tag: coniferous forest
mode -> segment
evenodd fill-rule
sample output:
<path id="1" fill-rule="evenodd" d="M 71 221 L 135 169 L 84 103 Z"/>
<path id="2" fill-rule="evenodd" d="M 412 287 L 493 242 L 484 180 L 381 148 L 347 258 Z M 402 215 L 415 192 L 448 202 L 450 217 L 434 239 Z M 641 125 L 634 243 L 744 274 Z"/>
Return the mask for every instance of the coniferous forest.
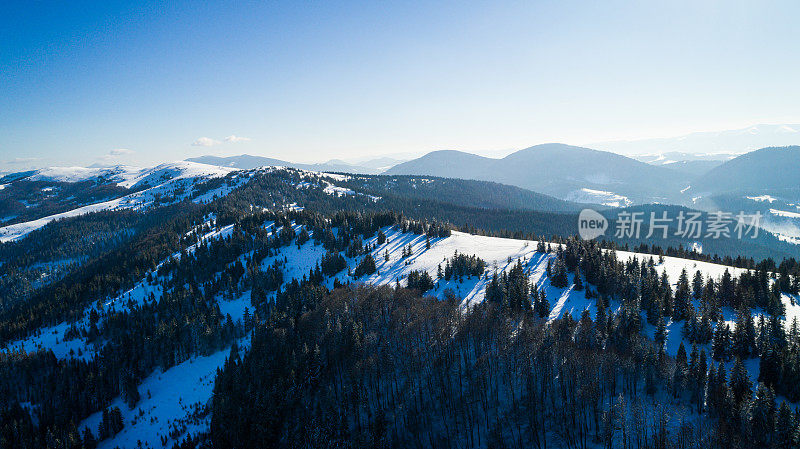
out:
<path id="1" fill-rule="evenodd" d="M 706 256 L 679 248 L 582 241 L 565 233 L 482 230 L 472 223 L 456 225 L 446 219 L 462 205 L 425 206 L 422 197 L 374 199 L 296 187 L 303 177 L 297 170 L 256 171 L 249 183 L 205 204 L 185 200 L 140 211 L 108 211 L 57 221 L 18 241 L 0 244 L 0 441 L 0 448 L 107 448 L 141 421 L 159 419 L 143 407 L 155 398 L 145 383 L 195 360 L 224 353 L 224 360 L 208 381 L 212 394 L 159 436 L 161 447 L 192 448 L 334 447 L 571 448 L 790 448 L 800 446 L 800 326 L 786 317 L 800 286 L 798 261 Z M 422 269 L 419 260 L 454 239 L 489 239 L 516 236 L 526 255 L 499 261 L 473 255 L 468 245 L 449 251 Z M 45 341 L 56 326 L 65 326 L 52 345 L 74 345 L 65 354 L 47 346 L 20 346 L 19 341 Z M 672 279 L 664 267 L 666 257 L 686 262 Z M 690 267 L 711 262 L 725 265 L 717 276 Z M 562 292 L 582 301 L 580 309 L 563 310 Z M 463 301 L 472 288 L 482 300 L 472 303 Z M 241 317 L 230 315 L 232 304 L 244 304 Z M 409 214 L 402 205 L 412 201 L 423 205 Z M 532 263 L 541 263 L 541 277 L 534 281 Z"/>

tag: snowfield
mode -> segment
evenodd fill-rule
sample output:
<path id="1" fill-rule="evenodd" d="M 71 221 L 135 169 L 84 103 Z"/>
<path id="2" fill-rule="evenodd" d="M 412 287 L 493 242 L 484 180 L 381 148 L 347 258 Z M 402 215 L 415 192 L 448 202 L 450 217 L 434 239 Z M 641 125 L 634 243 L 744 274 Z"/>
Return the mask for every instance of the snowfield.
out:
<path id="1" fill-rule="evenodd" d="M 79 182 L 84 181 L 101 179 L 111 181 L 120 185 L 136 177 L 146 170 L 145 168 L 123 165 L 111 167 L 49 167 L 38 170 L 27 179 L 33 181 Z"/>

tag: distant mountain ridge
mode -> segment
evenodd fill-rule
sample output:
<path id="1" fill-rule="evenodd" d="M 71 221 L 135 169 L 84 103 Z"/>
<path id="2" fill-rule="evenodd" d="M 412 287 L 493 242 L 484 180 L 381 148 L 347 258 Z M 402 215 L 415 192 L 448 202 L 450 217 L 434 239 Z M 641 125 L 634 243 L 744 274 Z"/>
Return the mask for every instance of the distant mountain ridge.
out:
<path id="1" fill-rule="evenodd" d="M 800 144 L 800 124 L 758 124 L 747 128 L 719 131 L 697 132 L 675 137 L 619 141 L 609 141 L 593 143 L 592 147 L 624 154 L 633 155 L 674 152 L 695 153 L 742 153 L 762 148 L 776 146 L 796 145 Z"/>
<path id="2" fill-rule="evenodd" d="M 748 153 L 726 162 L 714 168 L 698 179 L 693 185 L 692 190 L 699 192 L 709 191 L 714 193 L 735 192 L 745 192 L 749 194 L 800 190 L 800 146 L 790 146 L 786 147 L 768 147 Z"/>
<path id="3" fill-rule="evenodd" d="M 651 202 L 654 198 L 664 202 L 678 199 L 677 195 L 688 183 L 691 176 L 671 169 L 648 164 L 614 153 L 556 143 L 535 146 L 518 151 L 500 159 L 495 159 L 457 151 L 436 151 L 414 160 L 400 164 L 388 170 L 385 174 L 404 175 L 423 175 L 492 181 L 516 186 L 564 199 L 574 198 L 587 189 L 606 193 L 610 196 L 624 196 L 634 203 Z"/>
<path id="4" fill-rule="evenodd" d="M 252 169 L 265 166 L 278 166 L 294 168 L 312 171 L 328 172 L 356 173 L 361 174 L 379 174 L 382 170 L 378 167 L 351 164 L 338 159 L 333 159 L 323 163 L 307 164 L 290 162 L 284 160 L 260 156 L 256 156 L 243 154 L 238 156 L 222 157 L 208 155 L 187 159 L 187 161 L 238 169 Z M 367 161 L 368 164 L 373 161 Z"/>

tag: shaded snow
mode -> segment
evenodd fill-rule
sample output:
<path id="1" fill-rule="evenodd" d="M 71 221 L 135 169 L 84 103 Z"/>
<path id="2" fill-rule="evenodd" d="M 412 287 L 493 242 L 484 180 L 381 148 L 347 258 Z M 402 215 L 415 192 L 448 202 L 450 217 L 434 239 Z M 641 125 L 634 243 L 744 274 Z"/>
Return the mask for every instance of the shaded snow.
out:
<path id="1" fill-rule="evenodd" d="M 120 433 L 99 443 L 98 449 L 118 447 L 127 448 L 137 447 L 139 442 L 152 448 L 162 447 L 161 436 L 166 436 L 175 428 L 179 430 L 180 438 L 188 434 L 207 429 L 210 422 L 210 415 L 197 420 L 186 419 L 199 411 L 210 401 L 217 369 L 222 367 L 231 350 L 225 349 L 208 356 L 192 358 L 163 372 L 159 369 L 143 380 L 138 389 L 141 399 L 134 409 L 130 409 L 118 396 L 109 407 L 119 407 L 123 417 L 124 427 Z M 87 426 L 95 435 L 103 415 L 100 411 L 86 418 L 78 427 L 82 430 Z"/>

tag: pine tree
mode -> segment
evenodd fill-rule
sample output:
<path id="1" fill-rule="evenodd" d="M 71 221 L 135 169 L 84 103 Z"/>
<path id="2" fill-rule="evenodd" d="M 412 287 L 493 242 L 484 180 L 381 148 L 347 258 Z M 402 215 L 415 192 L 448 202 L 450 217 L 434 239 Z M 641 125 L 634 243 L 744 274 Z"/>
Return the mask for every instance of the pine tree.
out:
<path id="1" fill-rule="evenodd" d="M 563 260 L 561 258 L 557 258 L 553 268 L 553 274 L 551 279 L 551 283 L 554 287 L 559 288 L 563 288 L 567 287 L 569 281 L 568 279 L 567 270 Z"/>
<path id="2" fill-rule="evenodd" d="M 673 394 L 676 398 L 685 389 L 689 371 L 687 356 L 683 341 L 680 342 L 675 361 L 675 370 L 673 376 Z"/>
<path id="3" fill-rule="evenodd" d="M 778 408 L 775 420 L 775 424 L 774 447 L 779 448 L 791 448 L 795 447 L 794 440 L 796 425 L 795 427 L 791 409 L 783 400 Z"/>
<path id="4" fill-rule="evenodd" d="M 774 394 L 769 387 L 759 383 L 755 396 L 747 414 L 747 418 L 750 426 L 753 439 L 751 447 L 769 447 L 775 426 L 775 401 Z"/>
<path id="5" fill-rule="evenodd" d="M 582 291 L 584 288 L 580 273 L 580 269 L 576 267 L 574 278 L 574 282 L 573 280 L 574 285 L 573 289 L 577 291 Z"/>
<path id="6" fill-rule="evenodd" d="M 755 352 L 755 334 L 754 322 L 749 308 L 743 307 L 738 312 L 734 330 L 733 331 L 731 346 L 732 353 L 741 358 L 748 358 Z"/>
<path id="7" fill-rule="evenodd" d="M 370 275 L 376 272 L 377 270 L 376 264 L 371 254 L 367 253 L 364 257 L 359 263 L 354 272 L 354 275 L 357 279 L 363 275 Z"/>
<path id="8" fill-rule="evenodd" d="M 663 348 L 665 344 L 667 338 L 667 334 L 666 323 L 663 317 L 660 317 L 658 320 L 654 336 L 654 340 L 657 344 L 659 348 Z"/>
<path id="9" fill-rule="evenodd" d="M 694 275 L 692 285 L 693 289 L 693 295 L 694 299 L 699 300 L 703 297 L 704 285 L 704 281 L 702 273 L 698 269 Z"/>
<path id="10" fill-rule="evenodd" d="M 666 270 L 665 269 L 661 274 L 659 282 L 660 284 L 659 289 L 662 296 L 662 307 L 663 305 L 662 316 L 669 317 L 673 316 L 674 308 L 674 300 L 670 283 Z"/>
<path id="11" fill-rule="evenodd" d="M 714 360 L 720 361 L 724 361 L 728 360 L 730 341 L 729 333 L 730 334 L 729 326 L 723 323 L 719 323 L 714 333 L 712 345 L 712 356 Z"/>
<path id="12" fill-rule="evenodd" d="M 493 276 L 486 289 L 486 293 L 485 297 L 487 302 L 498 304 L 502 304 L 503 300 L 503 296 L 502 288 L 498 279 L 498 274 L 496 270 Z"/>
<path id="13" fill-rule="evenodd" d="M 707 375 L 707 382 L 705 392 L 705 402 L 708 407 L 710 413 L 715 414 L 717 407 L 716 401 L 717 385 L 717 370 L 714 364 L 715 363 L 711 363 Z"/>
<path id="14" fill-rule="evenodd" d="M 543 289 L 538 292 L 538 299 L 536 302 L 536 306 L 534 312 L 541 318 L 545 318 L 549 316 L 550 312 L 550 304 L 546 297 L 544 290 Z"/>
<path id="15" fill-rule="evenodd" d="M 596 313 L 595 320 L 597 328 L 601 338 L 605 338 L 606 330 L 607 314 L 606 314 L 604 301 L 602 297 L 597 296 L 596 301 Z"/>
<path id="16" fill-rule="evenodd" d="M 777 351 L 772 346 L 768 346 L 761 355 L 759 362 L 759 372 L 758 381 L 770 387 L 774 386 L 778 383 L 780 378 L 781 364 L 780 357 Z"/>
<path id="17" fill-rule="evenodd" d="M 583 349 L 591 349 L 595 347 L 597 342 L 597 333 L 588 309 L 584 309 L 578 324 L 575 335 L 575 342 L 577 347 Z"/>
<path id="18" fill-rule="evenodd" d="M 690 297 L 688 276 L 685 267 L 681 273 L 675 292 L 674 302 L 673 317 L 676 321 L 686 319 L 691 316 L 690 309 L 691 305 L 689 301 Z"/>
<path id="19" fill-rule="evenodd" d="M 741 405 L 744 400 L 749 398 L 750 394 L 751 394 L 752 384 L 746 369 L 740 358 L 736 357 L 731 373 L 730 384 L 730 388 L 735 402 L 737 406 Z"/>
<path id="20" fill-rule="evenodd" d="M 95 449 L 97 446 L 97 442 L 93 434 L 89 428 L 85 426 L 83 433 L 83 447 L 86 449 Z"/>
<path id="21" fill-rule="evenodd" d="M 106 408 L 104 408 L 101 415 L 101 419 L 98 425 L 98 440 L 102 441 L 110 436 L 111 436 L 110 427 L 110 423 L 109 410 Z"/>
<path id="22" fill-rule="evenodd" d="M 708 310 L 704 310 L 700 318 L 698 325 L 698 341 L 704 344 L 711 342 L 713 337 L 713 332 L 714 330 L 711 323 L 712 319 Z M 728 327 L 727 335 L 730 335 L 729 329 Z"/>

